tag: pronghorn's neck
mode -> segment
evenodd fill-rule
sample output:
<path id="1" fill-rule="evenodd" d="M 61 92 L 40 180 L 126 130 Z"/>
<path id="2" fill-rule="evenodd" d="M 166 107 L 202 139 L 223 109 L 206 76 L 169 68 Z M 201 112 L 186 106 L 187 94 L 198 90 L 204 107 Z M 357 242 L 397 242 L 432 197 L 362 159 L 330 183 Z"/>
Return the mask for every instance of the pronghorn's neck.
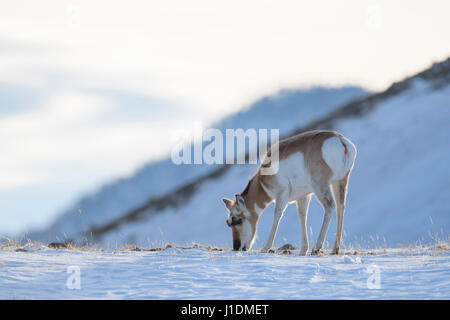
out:
<path id="1" fill-rule="evenodd" d="M 258 218 L 267 206 L 273 199 L 271 199 L 263 188 L 261 184 L 261 179 L 260 175 L 258 171 L 250 180 L 245 190 L 241 194 L 244 199 L 247 210 L 256 218 Z"/>

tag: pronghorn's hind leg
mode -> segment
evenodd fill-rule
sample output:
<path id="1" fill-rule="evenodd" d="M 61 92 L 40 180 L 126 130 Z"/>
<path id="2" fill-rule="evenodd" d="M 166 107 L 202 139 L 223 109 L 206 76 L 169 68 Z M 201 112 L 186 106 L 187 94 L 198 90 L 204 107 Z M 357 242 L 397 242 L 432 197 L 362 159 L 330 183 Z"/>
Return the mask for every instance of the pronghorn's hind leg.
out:
<path id="1" fill-rule="evenodd" d="M 332 184 L 333 191 L 336 202 L 337 226 L 336 238 L 333 249 L 332 254 L 338 254 L 340 247 L 341 239 L 342 235 L 344 214 L 345 209 L 347 192 L 349 176 L 350 174 L 350 170 L 343 179 L 337 181 L 333 181 Z"/>
<path id="2" fill-rule="evenodd" d="M 311 194 L 309 194 L 297 200 L 297 207 L 298 215 L 300 222 L 301 229 L 302 235 L 302 244 L 300 252 L 300 255 L 306 255 L 307 252 L 309 247 L 308 242 L 307 225 L 306 227 L 307 219 L 307 215 L 310 202 L 311 198 Z"/>
<path id="3" fill-rule="evenodd" d="M 332 217 L 332 214 L 335 208 L 335 203 L 332 195 L 331 186 L 323 184 L 321 185 L 316 185 L 314 188 L 314 192 L 317 198 L 323 207 L 324 211 L 324 216 L 322 226 L 315 246 L 311 253 L 313 255 L 318 254 L 323 245 L 324 240 L 329 227 L 330 222 Z"/>

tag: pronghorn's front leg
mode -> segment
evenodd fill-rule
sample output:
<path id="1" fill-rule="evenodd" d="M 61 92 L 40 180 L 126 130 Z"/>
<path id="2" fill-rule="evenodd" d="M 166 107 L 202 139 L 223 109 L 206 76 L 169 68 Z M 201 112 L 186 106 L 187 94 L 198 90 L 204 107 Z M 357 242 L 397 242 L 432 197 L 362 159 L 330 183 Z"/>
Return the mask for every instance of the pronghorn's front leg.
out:
<path id="1" fill-rule="evenodd" d="M 317 198 L 322 205 L 324 209 L 324 216 L 322 225 L 315 247 L 310 254 L 314 255 L 318 254 L 323 245 L 324 240 L 329 227 L 330 222 L 332 215 L 335 208 L 335 203 L 331 191 L 330 185 L 320 185 L 315 187 L 315 194 Z"/>
<path id="2" fill-rule="evenodd" d="M 308 210 L 311 198 L 311 194 L 309 194 L 298 200 L 297 201 L 297 206 L 298 216 L 300 221 L 302 236 L 302 244 L 300 252 L 300 255 L 306 255 L 307 252 L 309 247 L 308 242 L 307 226 L 306 226 Z"/>
<path id="3" fill-rule="evenodd" d="M 262 250 L 262 252 L 268 252 L 271 248 L 273 244 L 279 224 L 281 218 L 288 204 L 288 198 L 287 194 L 281 194 L 276 198 L 274 214 L 274 218 L 270 234 L 265 246 Z"/>

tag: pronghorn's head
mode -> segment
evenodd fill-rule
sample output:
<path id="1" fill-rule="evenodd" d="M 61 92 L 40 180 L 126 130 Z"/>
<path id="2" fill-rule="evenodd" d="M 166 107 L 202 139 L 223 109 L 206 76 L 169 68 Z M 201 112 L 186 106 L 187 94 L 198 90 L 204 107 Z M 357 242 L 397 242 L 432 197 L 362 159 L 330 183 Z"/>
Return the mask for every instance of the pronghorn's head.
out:
<path id="1" fill-rule="evenodd" d="M 229 215 L 226 221 L 227 225 L 232 229 L 233 243 L 233 250 L 237 251 L 241 250 L 245 251 L 250 249 L 253 244 L 255 238 L 256 232 L 256 224 L 252 221 L 251 214 L 247 208 L 245 204 L 244 198 L 240 195 L 236 194 L 236 198 L 235 201 L 226 198 L 222 198 L 222 200 L 229 211 Z"/>

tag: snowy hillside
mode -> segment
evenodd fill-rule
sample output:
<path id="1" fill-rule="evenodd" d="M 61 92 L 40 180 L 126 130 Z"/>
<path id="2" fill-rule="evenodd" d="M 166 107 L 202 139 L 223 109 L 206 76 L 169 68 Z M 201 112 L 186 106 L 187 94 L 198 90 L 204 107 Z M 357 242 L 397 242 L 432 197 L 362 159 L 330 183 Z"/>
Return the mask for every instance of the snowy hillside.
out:
<path id="1" fill-rule="evenodd" d="M 350 97 L 362 92 L 349 88 L 348 95 L 336 93 L 327 100 L 328 91 L 324 91 L 300 108 L 291 101 L 277 109 L 274 102 L 283 101 L 283 93 L 271 102 L 271 98 L 262 100 L 246 112 L 223 121 L 225 127 L 239 126 L 281 128 L 281 135 L 317 128 L 337 130 L 352 140 L 358 148 L 358 154 L 350 182 L 347 209 L 344 221 L 344 246 L 357 247 L 394 246 L 402 244 L 427 243 L 448 239 L 450 227 L 450 206 L 446 200 L 450 191 L 450 170 L 447 164 L 450 154 L 450 132 L 447 128 L 450 121 L 450 59 L 417 75 L 395 84 L 385 91 L 343 103 Z M 80 242 L 84 239 L 108 247 L 119 247 L 127 243 L 143 246 L 152 246 L 170 242 L 183 244 L 195 242 L 231 247 L 231 233 L 225 222 L 227 213 L 220 199 L 224 196 L 231 197 L 244 189 L 256 166 L 240 165 L 209 168 L 202 166 L 182 166 L 167 170 L 171 164 L 158 164 L 155 174 L 151 166 L 146 168 L 152 178 L 145 179 L 143 174 L 105 189 L 98 194 L 79 203 L 53 225 L 46 241 L 53 241 L 56 235 L 61 239 L 70 238 Z M 285 212 L 278 231 L 275 246 L 287 243 L 298 245 L 300 241 L 300 228 L 295 207 L 291 205 Z M 322 210 L 317 201 L 312 201 L 308 221 L 311 239 L 315 241 L 322 219 Z M 272 220 L 273 205 L 270 205 L 261 218 L 255 248 L 261 247 L 267 238 Z M 134 193 L 133 179 L 138 179 L 149 191 L 145 197 L 144 192 Z M 325 248 L 329 247 L 335 236 L 335 217 L 333 217 Z M 182 179 L 170 180 L 181 172 Z M 322 113 L 317 111 L 320 106 L 325 106 Z M 337 102 L 343 105 L 336 109 Z M 324 99 L 318 103 L 317 97 Z M 79 215 L 77 208 L 83 209 Z"/>
<path id="2" fill-rule="evenodd" d="M 353 246 L 375 246 L 409 244 L 413 242 L 426 243 L 448 239 L 450 227 L 450 206 L 446 200 L 450 191 L 450 171 L 446 159 L 450 159 L 450 132 L 447 128 L 450 121 L 450 88 L 449 84 L 450 64 L 448 60 L 427 71 L 393 86 L 386 91 L 348 104 L 319 120 L 309 124 L 305 129 L 328 128 L 340 131 L 354 142 L 359 150 L 356 163 L 350 182 L 348 202 L 344 225 L 344 243 Z M 135 219 L 122 220 L 103 229 L 91 230 L 102 244 L 113 246 L 129 243 L 146 246 L 172 241 L 183 243 L 197 242 L 223 246 L 231 246 L 231 231 L 225 226 L 226 212 L 220 198 L 243 190 L 256 166 L 235 166 L 222 171 L 219 176 L 192 185 L 193 193 L 186 195 L 183 189 L 178 190 L 179 194 L 168 195 L 164 202 L 173 201 L 173 205 L 161 206 L 156 211 L 154 206 L 144 206 Z M 280 225 L 275 245 L 279 246 L 287 242 L 297 245 L 300 241 L 300 230 L 295 207 L 289 206 Z M 255 247 L 261 247 L 267 238 L 272 220 L 273 205 L 267 209 L 260 221 Z M 314 241 L 322 222 L 322 209 L 314 200 L 311 205 L 308 221 L 311 235 Z M 335 222 L 334 217 L 327 237 L 329 244 L 334 240 Z M 176 202 L 177 197 L 181 198 L 181 204 Z"/>
<path id="3" fill-rule="evenodd" d="M 64 212 L 60 216 L 48 229 L 41 232 L 34 232 L 27 235 L 33 239 L 49 242 L 58 239 L 79 238 L 81 233 L 97 226 L 102 226 L 118 219 L 126 213 L 140 206 L 149 199 L 161 197 L 168 193 L 216 170 L 219 166 L 201 165 L 177 166 L 168 158 L 161 161 L 148 164 L 129 178 L 125 178 L 106 186 L 96 193 L 84 197 Z M 345 87 L 343 88 L 315 88 L 304 90 L 284 90 L 274 95 L 265 97 L 249 106 L 239 113 L 235 114 L 212 126 L 219 129 L 232 128 L 280 128 L 280 135 L 286 135 L 296 128 L 322 117 L 349 100 L 366 95 L 365 91 L 357 87 Z"/>

